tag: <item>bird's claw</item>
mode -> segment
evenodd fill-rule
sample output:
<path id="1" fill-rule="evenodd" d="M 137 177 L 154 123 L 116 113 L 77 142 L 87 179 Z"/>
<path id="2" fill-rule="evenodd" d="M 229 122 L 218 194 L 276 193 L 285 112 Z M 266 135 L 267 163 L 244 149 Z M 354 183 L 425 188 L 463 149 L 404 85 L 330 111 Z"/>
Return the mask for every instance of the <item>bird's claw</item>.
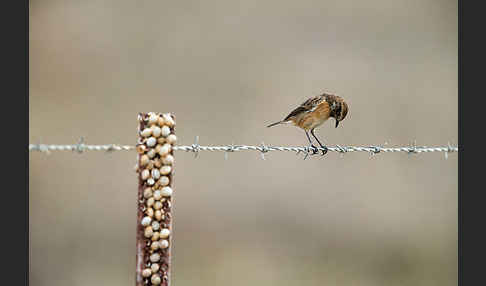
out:
<path id="1" fill-rule="evenodd" d="M 308 154 L 314 155 L 318 153 L 318 148 L 315 146 L 311 144 L 311 145 L 306 148 L 306 152 L 305 155 L 304 160 L 310 155 Z"/>
<path id="2" fill-rule="evenodd" d="M 309 149 L 313 150 L 312 151 L 312 155 L 316 155 L 315 154 L 319 153 L 319 148 L 313 145 L 310 145 Z M 328 148 L 326 146 L 322 145 L 321 146 L 322 150 L 321 151 L 321 156 L 323 156 L 328 152 Z"/>
<path id="3" fill-rule="evenodd" d="M 312 155 L 313 155 L 317 154 L 319 150 L 318 147 L 314 146 L 315 145 L 310 145 L 309 149 L 312 150 Z"/>
<path id="4" fill-rule="evenodd" d="M 319 153 L 319 148 L 312 144 L 307 148 L 306 157 L 305 155 L 304 160 L 308 157 L 309 153 L 311 155 L 315 155 Z M 320 155 L 323 156 L 328 152 L 328 148 L 325 146 L 321 146 L 322 150 L 321 151 L 322 154 Z"/>
<path id="5" fill-rule="evenodd" d="M 322 146 L 320 147 L 324 150 L 320 151 L 322 152 L 321 156 L 323 156 L 328 152 L 328 148 L 326 146 Z"/>

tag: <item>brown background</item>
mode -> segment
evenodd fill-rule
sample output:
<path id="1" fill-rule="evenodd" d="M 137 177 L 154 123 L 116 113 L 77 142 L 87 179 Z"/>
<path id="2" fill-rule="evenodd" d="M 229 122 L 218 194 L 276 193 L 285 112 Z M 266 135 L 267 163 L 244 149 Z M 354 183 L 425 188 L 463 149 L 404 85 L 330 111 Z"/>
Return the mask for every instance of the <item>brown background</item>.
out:
<path id="1" fill-rule="evenodd" d="M 346 98 L 351 112 L 336 130 L 329 121 L 316 132 L 329 145 L 410 145 L 414 139 L 420 145 L 457 144 L 457 1 L 442 0 L 298 1 L 208 1 L 32 0 L 30 8 L 30 143 L 72 144 L 84 136 L 88 144 L 135 144 L 138 111 L 171 112 L 176 115 L 179 144 L 192 144 L 197 134 L 201 144 L 231 144 L 305 145 L 305 133 L 289 125 L 265 129 L 266 125 L 281 118 L 308 97 L 328 90 Z M 409 156 L 403 153 L 384 154 L 373 157 L 365 153 L 335 154 L 305 160 L 291 153 L 269 153 L 264 161 L 254 152 L 232 153 L 226 161 L 222 153 L 201 153 L 196 160 L 191 153 L 177 152 L 173 283 L 178 286 L 213 285 L 457 285 L 457 154 L 451 154 L 447 161 L 440 152 Z M 137 178 L 133 170 L 136 152 L 84 153 L 55 152 L 51 154 L 30 153 L 30 285 L 134 285 L 135 233 Z"/>

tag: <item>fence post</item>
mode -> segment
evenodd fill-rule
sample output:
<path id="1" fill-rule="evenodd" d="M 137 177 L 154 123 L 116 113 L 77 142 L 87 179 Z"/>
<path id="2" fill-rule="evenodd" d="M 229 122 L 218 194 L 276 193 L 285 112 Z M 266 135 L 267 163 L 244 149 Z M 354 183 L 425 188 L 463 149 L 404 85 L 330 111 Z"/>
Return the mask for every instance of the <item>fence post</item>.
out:
<path id="1" fill-rule="evenodd" d="M 173 232 L 172 216 L 173 196 L 173 169 L 174 165 L 173 148 L 177 139 L 174 132 L 175 118 L 172 114 L 161 114 L 151 112 L 138 114 L 138 140 L 136 148 L 138 162 L 136 168 L 138 176 L 137 215 L 136 240 L 136 286 L 153 285 L 160 285 L 169 286 L 171 279 L 171 251 Z"/>

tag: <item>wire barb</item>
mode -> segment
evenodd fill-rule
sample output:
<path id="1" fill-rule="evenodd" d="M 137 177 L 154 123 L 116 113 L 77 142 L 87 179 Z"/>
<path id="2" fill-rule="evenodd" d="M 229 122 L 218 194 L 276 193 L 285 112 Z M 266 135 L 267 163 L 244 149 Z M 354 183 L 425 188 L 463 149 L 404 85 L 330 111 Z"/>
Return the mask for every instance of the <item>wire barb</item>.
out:
<path id="1" fill-rule="evenodd" d="M 446 161 L 448 158 L 448 154 L 452 152 L 453 152 L 453 148 L 450 144 L 450 142 L 448 142 L 447 145 L 447 152 L 444 152 L 445 157 Z"/>
<path id="2" fill-rule="evenodd" d="M 76 151 L 80 154 L 84 152 L 85 148 L 84 142 L 84 138 L 82 137 L 81 137 L 77 145 L 76 146 Z"/>
<path id="3" fill-rule="evenodd" d="M 234 142 L 232 142 L 232 144 L 226 147 L 228 148 L 225 150 L 224 157 L 226 161 L 228 158 L 228 153 L 231 152 L 235 152 L 236 145 L 235 147 Z"/>
<path id="4" fill-rule="evenodd" d="M 264 161 L 265 159 L 265 155 L 263 155 L 269 151 L 269 150 L 266 146 L 264 142 L 262 140 L 262 144 L 261 149 L 258 150 L 261 152 L 261 157 Z"/>
<path id="5" fill-rule="evenodd" d="M 194 144 L 191 145 L 192 149 L 192 151 L 194 152 L 194 156 L 196 159 L 200 150 L 200 145 L 198 144 L 199 138 L 199 136 L 197 136 L 196 135 Z"/>
<path id="6" fill-rule="evenodd" d="M 306 160 L 308 157 L 310 153 L 310 149 L 313 147 L 310 146 L 306 146 L 305 149 L 305 155 L 303 159 L 304 160 Z"/>
<path id="7" fill-rule="evenodd" d="M 414 140 L 409 148 L 408 153 L 409 154 L 416 154 L 418 153 L 416 144 L 416 140 Z"/>

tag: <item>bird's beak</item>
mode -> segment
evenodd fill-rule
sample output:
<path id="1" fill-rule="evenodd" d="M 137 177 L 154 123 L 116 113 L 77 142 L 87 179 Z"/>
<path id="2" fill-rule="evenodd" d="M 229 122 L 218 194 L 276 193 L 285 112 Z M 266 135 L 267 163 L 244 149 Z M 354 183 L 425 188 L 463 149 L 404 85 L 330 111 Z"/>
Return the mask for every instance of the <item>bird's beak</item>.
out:
<path id="1" fill-rule="evenodd" d="M 336 121 L 335 128 L 337 128 L 339 124 L 339 122 L 336 118 Z"/>

